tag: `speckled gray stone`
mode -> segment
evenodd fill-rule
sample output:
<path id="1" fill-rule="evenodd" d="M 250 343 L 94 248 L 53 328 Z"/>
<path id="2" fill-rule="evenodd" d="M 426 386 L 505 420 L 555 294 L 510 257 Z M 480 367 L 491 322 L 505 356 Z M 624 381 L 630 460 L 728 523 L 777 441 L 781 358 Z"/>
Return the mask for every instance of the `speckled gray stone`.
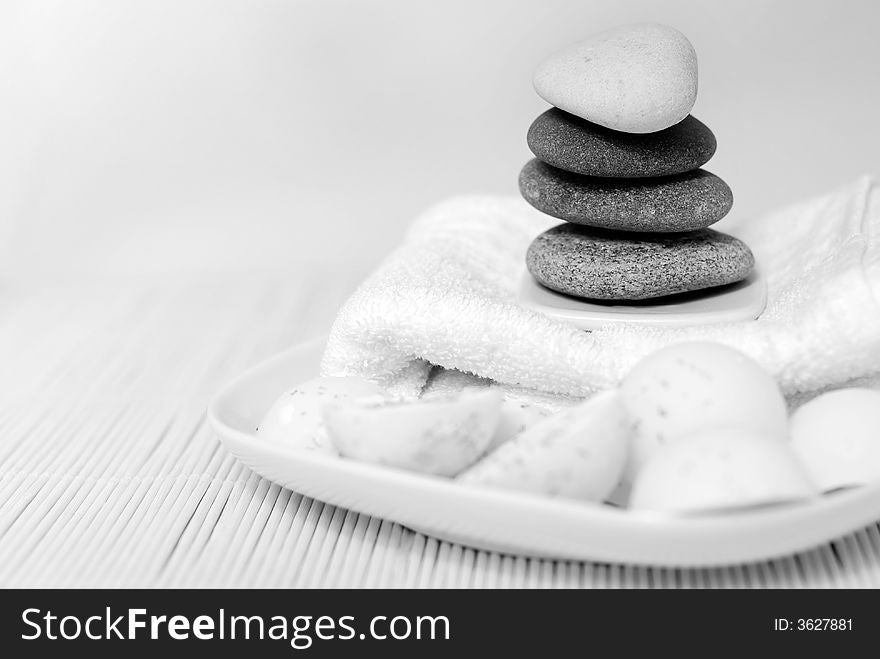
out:
<path id="1" fill-rule="evenodd" d="M 731 236 L 709 229 L 677 234 L 640 234 L 615 232 L 563 223 L 539 235 L 531 244 L 527 253 L 527 268 L 539 283 L 553 290 L 578 297 L 599 300 L 640 300 L 688 292 L 737 282 L 747 277 L 754 266 L 754 258 L 749 248 L 741 241 Z"/>
<path id="2" fill-rule="evenodd" d="M 551 166 L 532 158 L 520 172 L 519 185 L 522 196 L 533 206 L 542 212 L 566 221 L 594 227 L 626 231 L 661 232 L 678 232 L 704 228 L 723 218 L 731 208 L 733 201 L 732 192 L 725 182 L 713 174 L 701 169 L 673 176 L 644 179 L 622 179 L 591 177 L 571 173 Z"/>
<path id="3" fill-rule="evenodd" d="M 542 161 L 560 169 L 591 176 L 632 178 L 665 176 L 683 173 L 699 168 L 711 158 L 716 149 L 716 139 L 710 129 L 697 119 L 690 115 L 676 125 L 654 133 L 636 134 L 617 131 L 592 123 L 556 108 L 552 108 L 539 116 L 529 128 L 527 140 L 530 150 Z"/>

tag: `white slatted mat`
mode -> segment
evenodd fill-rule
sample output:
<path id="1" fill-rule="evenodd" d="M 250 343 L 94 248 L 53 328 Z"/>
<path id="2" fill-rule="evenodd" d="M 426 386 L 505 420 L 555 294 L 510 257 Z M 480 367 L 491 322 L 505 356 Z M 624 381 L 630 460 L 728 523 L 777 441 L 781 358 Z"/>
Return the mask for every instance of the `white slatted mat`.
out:
<path id="1" fill-rule="evenodd" d="M 327 272 L 324 276 L 197 280 L 5 285 L 0 291 L 0 586 L 61 586 L 564 587 L 880 587 L 880 528 L 876 525 L 831 544 L 783 560 L 712 570 L 677 570 L 528 559 L 478 551 L 417 534 L 398 525 L 326 505 L 266 482 L 231 459 L 204 423 L 207 402 L 221 384 L 255 362 L 327 328 L 337 307 L 356 282 L 349 276 Z"/>

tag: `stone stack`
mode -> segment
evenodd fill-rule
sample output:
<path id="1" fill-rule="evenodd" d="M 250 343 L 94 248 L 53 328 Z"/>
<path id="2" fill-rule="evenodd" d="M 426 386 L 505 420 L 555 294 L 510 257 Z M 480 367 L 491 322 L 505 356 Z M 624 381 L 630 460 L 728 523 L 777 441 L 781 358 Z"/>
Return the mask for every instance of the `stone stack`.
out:
<path id="1" fill-rule="evenodd" d="M 645 300 L 732 284 L 747 277 L 755 264 L 750 248 L 736 238 L 707 228 L 727 215 L 734 200 L 730 189 L 722 179 L 701 168 L 715 153 L 716 139 L 709 128 L 689 114 L 696 98 L 697 80 L 696 56 L 690 42 L 678 31 L 661 25 L 647 24 L 614 29 L 550 57 L 538 67 L 533 83 L 538 94 L 554 106 L 539 116 L 528 130 L 528 145 L 536 157 L 524 166 L 519 179 L 521 195 L 538 210 L 566 222 L 537 236 L 527 251 L 527 268 L 541 285 L 556 291 L 591 300 L 620 301 Z"/>

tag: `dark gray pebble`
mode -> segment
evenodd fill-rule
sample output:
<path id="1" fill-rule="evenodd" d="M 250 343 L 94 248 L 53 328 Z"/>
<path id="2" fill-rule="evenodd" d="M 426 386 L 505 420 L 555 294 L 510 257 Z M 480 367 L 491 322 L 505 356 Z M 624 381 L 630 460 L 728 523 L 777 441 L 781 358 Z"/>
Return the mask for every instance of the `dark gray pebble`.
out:
<path id="1" fill-rule="evenodd" d="M 589 176 L 630 178 L 668 176 L 697 169 L 710 160 L 716 149 L 716 139 L 709 128 L 691 115 L 672 127 L 653 133 L 636 134 L 617 131 L 592 123 L 553 107 L 539 116 L 529 128 L 527 140 L 530 150 L 542 161 L 560 169 Z"/>
<path id="2" fill-rule="evenodd" d="M 614 232 L 563 223 L 539 235 L 531 244 L 527 253 L 527 268 L 539 283 L 553 290 L 582 298 L 602 300 L 640 300 L 688 292 L 733 283 L 746 278 L 754 266 L 754 258 L 748 246 L 734 237 L 709 229 L 677 234 L 642 234 Z"/>
<path id="3" fill-rule="evenodd" d="M 519 185 L 522 196 L 535 208 L 554 217 L 570 222 L 594 227 L 626 231 L 657 232 L 678 232 L 704 228 L 722 219 L 733 205 L 733 193 L 723 180 L 707 171 L 699 169 L 679 175 L 649 179 L 621 179 L 589 177 L 560 170 L 533 158 L 523 168 L 519 177 Z"/>

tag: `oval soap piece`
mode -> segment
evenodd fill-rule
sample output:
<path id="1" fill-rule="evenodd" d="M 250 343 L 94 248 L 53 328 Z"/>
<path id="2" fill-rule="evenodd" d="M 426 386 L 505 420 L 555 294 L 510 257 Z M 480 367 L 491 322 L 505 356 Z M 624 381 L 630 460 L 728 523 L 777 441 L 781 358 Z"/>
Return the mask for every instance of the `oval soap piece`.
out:
<path id="1" fill-rule="evenodd" d="M 850 388 L 824 393 L 798 408 L 792 416 L 790 423 L 791 446 L 808 473 L 820 488 L 825 491 L 849 486 L 880 482 L 880 391 L 861 388 Z"/>
<path id="2" fill-rule="evenodd" d="M 306 382 L 281 395 L 263 417 L 256 431 L 257 436 L 261 439 L 295 448 L 314 450 L 335 454 L 336 450 L 327 439 L 322 413 L 324 405 L 350 400 L 367 398 L 375 400 L 384 398 L 382 388 L 371 382 L 357 377 L 321 377 Z"/>
<path id="3" fill-rule="evenodd" d="M 599 502 L 610 493 L 620 480 L 627 453 L 631 426 L 618 392 L 608 391 L 597 394 L 589 400 L 535 423 L 505 443 L 459 476 L 458 480 L 467 484 L 502 488 Z"/>
<path id="4" fill-rule="evenodd" d="M 653 455 L 696 432 L 714 428 L 733 428 L 774 441 L 785 442 L 787 435 L 787 407 L 783 396 L 775 380 L 748 356 L 728 346 L 709 342 L 687 342 L 668 346 L 645 357 L 626 375 L 621 384 L 624 402 L 637 427 L 631 458 L 630 473 L 634 473 Z"/>
<path id="5" fill-rule="evenodd" d="M 814 496 L 818 492 L 787 445 L 739 428 L 714 428 L 705 430 L 664 449 L 651 458 L 638 474 L 630 498 L 630 508 L 680 514 L 721 511 L 795 501 Z"/>
<path id="6" fill-rule="evenodd" d="M 454 396 L 407 402 L 377 403 L 352 401 L 326 406 L 324 416 L 332 442 L 343 456 L 353 459 L 444 476 L 453 476 L 479 458 L 489 445 L 498 425 L 501 411 L 501 395 L 496 389 L 487 387 L 466 388 Z"/>

